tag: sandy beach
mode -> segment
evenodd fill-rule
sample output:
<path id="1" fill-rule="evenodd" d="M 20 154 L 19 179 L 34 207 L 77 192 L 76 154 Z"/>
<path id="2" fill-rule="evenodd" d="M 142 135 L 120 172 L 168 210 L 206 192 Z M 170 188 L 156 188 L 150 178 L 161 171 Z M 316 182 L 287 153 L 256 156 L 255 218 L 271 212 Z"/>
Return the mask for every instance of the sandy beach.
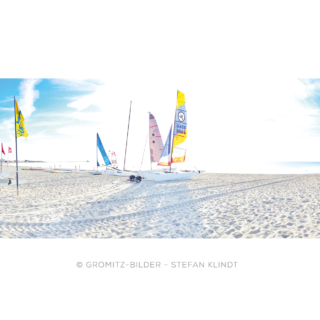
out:
<path id="1" fill-rule="evenodd" d="M 19 187 L 20 195 L 16 197 L 16 185 L 0 189 L 0 238 L 7 238 L 320 238 L 320 210 L 318 193 L 320 184 L 320 175 L 316 174 L 301 175 L 233 174 L 219 174 L 207 173 L 198 175 L 187 181 L 163 182 L 144 181 L 140 184 L 129 182 L 123 183 L 124 177 L 105 176 L 93 176 L 88 173 L 52 173 L 40 171 L 26 171 L 19 168 L 19 179 L 29 181 Z M 11 177 L 15 178 L 14 167 L 3 166 L 4 171 L 12 172 Z"/>

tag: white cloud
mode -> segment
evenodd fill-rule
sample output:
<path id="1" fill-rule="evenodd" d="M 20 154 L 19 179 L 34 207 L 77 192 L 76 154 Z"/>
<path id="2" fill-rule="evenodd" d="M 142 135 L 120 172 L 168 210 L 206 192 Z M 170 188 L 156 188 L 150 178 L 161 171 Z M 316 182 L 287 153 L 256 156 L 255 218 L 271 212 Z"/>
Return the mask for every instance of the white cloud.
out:
<path id="1" fill-rule="evenodd" d="M 66 90 L 81 91 L 94 91 L 102 84 L 101 82 L 97 80 L 83 79 L 52 79 L 51 82 Z"/>
<path id="2" fill-rule="evenodd" d="M 61 134 L 74 135 L 75 135 L 78 137 L 82 136 L 86 136 L 91 133 L 93 133 L 95 132 L 95 128 L 94 127 L 86 126 L 66 126 L 68 127 L 59 128 L 57 132 Z"/>
<path id="3" fill-rule="evenodd" d="M 13 127 L 14 129 L 14 117 L 12 117 L 12 118 L 4 120 L 3 122 L 2 120 L 1 127 L 2 131 L 8 131 L 12 129 Z"/>
<path id="4" fill-rule="evenodd" d="M 100 122 L 105 122 L 105 112 L 75 112 L 73 115 L 74 118 L 80 120 L 85 121 Z"/>
<path id="5" fill-rule="evenodd" d="M 13 98 L 12 97 L 8 97 L 4 100 L 0 101 L 0 103 L 2 103 L 12 101 L 13 103 Z"/>
<path id="6" fill-rule="evenodd" d="M 54 118 L 58 117 L 58 118 L 62 116 L 61 113 L 55 112 L 40 112 L 36 114 L 33 117 L 33 119 L 37 119 L 38 118 L 42 119 L 43 117 L 50 118 Z M 65 116 L 70 116 L 70 114 L 69 114 Z"/>
<path id="7" fill-rule="evenodd" d="M 42 79 L 26 79 L 21 82 L 19 90 L 20 92 L 20 97 L 18 103 L 24 117 L 27 118 L 33 113 L 36 109 L 33 104 L 35 100 L 39 98 L 39 91 L 34 89 L 35 85 L 39 83 Z"/>
<path id="8" fill-rule="evenodd" d="M 34 122 L 30 123 L 30 126 L 35 127 L 39 127 L 46 126 L 47 128 L 51 128 L 55 126 L 61 125 L 62 124 L 61 120 L 60 122 L 54 121 L 41 121 L 39 122 Z"/>
<path id="9" fill-rule="evenodd" d="M 28 137 L 28 141 L 32 141 L 32 142 L 36 140 L 46 140 L 51 138 L 51 137 L 47 135 L 42 132 L 38 132 L 40 133 L 33 134 L 33 135 Z"/>

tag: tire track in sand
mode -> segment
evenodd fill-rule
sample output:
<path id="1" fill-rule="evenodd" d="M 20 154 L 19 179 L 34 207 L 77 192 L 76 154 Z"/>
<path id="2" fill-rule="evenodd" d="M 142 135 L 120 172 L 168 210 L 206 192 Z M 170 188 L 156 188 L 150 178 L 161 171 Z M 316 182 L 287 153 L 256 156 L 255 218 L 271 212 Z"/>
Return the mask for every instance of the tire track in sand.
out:
<path id="1" fill-rule="evenodd" d="M 118 219 L 133 218 L 137 216 L 151 214 L 159 213 L 177 208 L 188 206 L 215 198 L 226 196 L 235 193 L 244 192 L 249 190 L 286 182 L 299 179 L 302 179 L 302 176 L 297 178 L 287 179 L 268 183 L 250 187 L 212 195 L 201 197 L 197 199 L 191 199 L 179 204 L 176 204 L 159 207 L 154 209 L 142 210 L 135 212 L 108 216 L 94 217 L 75 220 L 54 222 L 8 222 L 0 221 L 0 230 L 9 228 L 11 232 L 19 232 L 31 233 L 35 236 L 39 236 L 32 233 L 34 232 L 39 232 L 45 234 L 56 232 L 66 232 L 70 230 L 70 228 L 79 231 L 92 227 L 92 224 L 99 224 Z"/>
<path id="2" fill-rule="evenodd" d="M 119 189 L 114 192 L 109 192 L 113 189 L 111 188 L 102 187 L 94 192 L 90 192 L 85 194 L 80 194 L 76 196 L 70 197 L 64 200 L 58 199 L 58 200 L 38 202 L 32 205 L 37 210 L 29 210 L 19 211 L 19 213 L 12 213 L 4 214 L 3 217 L 16 216 L 34 214 L 34 218 L 37 214 L 39 217 L 48 212 L 61 209 L 61 206 L 66 212 L 66 208 L 74 208 L 73 204 L 68 205 L 68 201 L 69 202 L 76 199 L 80 199 L 77 203 L 79 206 L 84 204 L 93 205 L 99 205 L 101 202 L 105 205 L 115 203 L 122 205 L 128 202 L 136 200 L 148 199 L 164 197 L 168 195 L 177 195 L 181 194 L 190 193 L 197 191 L 212 189 L 227 186 L 231 186 L 241 184 L 264 181 L 278 179 L 280 178 L 271 178 L 269 179 L 258 179 L 226 184 L 198 188 L 179 190 L 181 191 L 174 191 L 158 194 L 153 194 L 144 196 L 125 198 L 122 197 L 118 198 L 116 197 L 110 200 L 96 201 L 108 195 L 111 195 L 111 197 L 116 194 L 120 191 L 124 191 L 128 189 L 127 187 Z M 42 208 L 38 206 L 40 205 L 47 206 L 54 203 L 58 203 L 58 206 L 51 208 Z M 88 200 L 84 199 L 87 196 L 92 196 L 96 195 L 97 196 L 93 199 Z M 134 185 L 135 189 L 137 189 L 139 185 Z M 129 189 L 132 191 L 132 188 Z M 38 212 L 41 210 L 41 213 Z"/>

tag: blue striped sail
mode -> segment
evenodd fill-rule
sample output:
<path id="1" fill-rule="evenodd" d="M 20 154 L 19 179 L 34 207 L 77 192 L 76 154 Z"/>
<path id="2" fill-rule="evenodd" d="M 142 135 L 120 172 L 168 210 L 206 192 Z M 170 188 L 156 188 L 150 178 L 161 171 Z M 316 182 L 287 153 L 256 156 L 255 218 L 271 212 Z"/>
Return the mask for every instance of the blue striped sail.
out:
<path id="1" fill-rule="evenodd" d="M 100 138 L 98 132 L 97 135 L 97 146 L 105 163 L 105 165 L 111 165 L 111 163 L 106 153 Z M 98 160 L 97 161 L 97 166 L 100 166 Z"/>

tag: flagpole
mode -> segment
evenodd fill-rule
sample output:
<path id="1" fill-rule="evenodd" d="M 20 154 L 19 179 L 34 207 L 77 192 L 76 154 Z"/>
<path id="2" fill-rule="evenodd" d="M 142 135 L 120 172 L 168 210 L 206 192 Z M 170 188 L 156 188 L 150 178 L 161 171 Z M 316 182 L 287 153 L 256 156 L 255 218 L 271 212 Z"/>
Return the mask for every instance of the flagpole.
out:
<path id="1" fill-rule="evenodd" d="M 16 118 L 15 101 L 15 95 L 14 98 L 14 122 L 15 134 L 15 138 L 16 154 L 16 175 L 17 191 L 17 196 L 19 196 L 18 179 L 18 163 L 17 146 L 17 141 L 16 124 Z"/>
<path id="2" fill-rule="evenodd" d="M 130 106 L 129 115 L 128 126 L 127 133 L 126 146 L 125 150 L 124 165 L 123 170 L 125 170 L 126 157 L 127 147 L 128 138 L 129 128 L 130 123 L 131 107 L 132 101 L 130 101 Z"/>

